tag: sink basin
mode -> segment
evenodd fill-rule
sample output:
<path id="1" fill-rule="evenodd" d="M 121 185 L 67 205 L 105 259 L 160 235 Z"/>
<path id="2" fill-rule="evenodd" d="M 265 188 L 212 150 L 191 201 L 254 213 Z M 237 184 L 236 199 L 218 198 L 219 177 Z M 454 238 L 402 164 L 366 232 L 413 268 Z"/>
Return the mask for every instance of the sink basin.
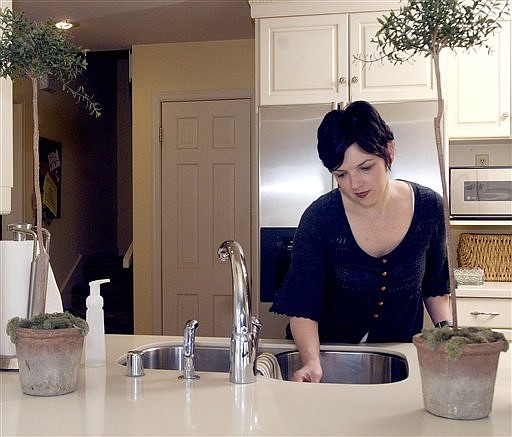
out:
<path id="1" fill-rule="evenodd" d="M 143 351 L 143 355 L 142 359 L 144 369 L 183 370 L 183 347 L 180 345 L 160 345 L 158 346 L 150 346 L 137 349 Z M 196 346 L 194 350 L 194 363 L 196 371 L 223 372 L 229 372 L 229 363 L 230 353 L 229 348 L 225 347 L 203 346 Z M 126 356 L 119 360 L 121 365 L 126 365 Z"/>
<path id="2" fill-rule="evenodd" d="M 324 374 L 321 382 L 325 383 L 380 384 L 402 381 L 408 377 L 408 368 L 406 358 L 401 356 L 385 352 L 324 350 L 320 352 L 320 357 Z M 159 344 L 155 345 L 142 346 L 136 350 L 143 351 L 143 366 L 146 369 L 183 370 L 183 345 L 171 344 Z M 196 345 L 194 349 L 194 358 L 195 370 L 199 372 L 229 372 L 230 347 L 216 346 Z M 284 380 L 291 380 L 292 374 L 302 366 L 298 351 L 273 350 L 260 347 L 260 352 L 273 352 L 276 357 Z M 122 365 L 126 365 L 126 355 L 117 361 Z"/>
<path id="3" fill-rule="evenodd" d="M 396 382 L 406 379 L 408 376 L 408 366 L 405 358 L 398 355 L 380 352 L 338 351 L 320 351 L 320 359 L 323 371 L 322 383 L 373 384 L 382 384 Z M 290 380 L 294 372 L 302 367 L 302 363 L 298 351 L 293 351 L 275 354 L 280 367 L 283 379 Z"/>

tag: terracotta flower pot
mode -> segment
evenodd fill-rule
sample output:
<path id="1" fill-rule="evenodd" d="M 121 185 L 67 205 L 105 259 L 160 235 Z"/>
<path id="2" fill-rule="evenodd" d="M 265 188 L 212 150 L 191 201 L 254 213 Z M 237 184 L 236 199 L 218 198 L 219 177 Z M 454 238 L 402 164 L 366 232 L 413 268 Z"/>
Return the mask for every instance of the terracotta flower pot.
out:
<path id="1" fill-rule="evenodd" d="M 45 330 L 22 328 L 16 328 L 16 353 L 18 362 L 21 386 L 23 392 L 29 395 L 42 396 L 52 396 L 66 394 L 74 391 L 77 386 L 80 363 L 84 337 L 77 328 L 72 328 Z"/>
<path id="2" fill-rule="evenodd" d="M 480 419 L 488 416 L 491 411 L 499 356 L 503 349 L 503 341 L 498 341 L 490 343 L 466 344 L 460 357 L 455 361 L 449 360 L 445 354 L 445 348 L 442 344 L 434 351 L 430 349 L 421 334 L 413 336 L 413 342 L 417 349 L 422 385 L 424 405 L 427 411 L 437 416 L 454 419 Z"/>

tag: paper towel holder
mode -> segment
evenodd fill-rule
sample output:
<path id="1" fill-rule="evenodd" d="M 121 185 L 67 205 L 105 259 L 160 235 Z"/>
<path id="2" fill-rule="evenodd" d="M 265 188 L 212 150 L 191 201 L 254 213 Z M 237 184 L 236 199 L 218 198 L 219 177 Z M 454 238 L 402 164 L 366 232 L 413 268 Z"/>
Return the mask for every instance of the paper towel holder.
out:
<path id="1" fill-rule="evenodd" d="M 44 303 L 46 299 L 44 298 L 42 302 L 36 299 L 36 282 L 38 266 L 39 266 L 38 259 L 40 255 L 38 253 L 38 239 L 36 231 L 37 227 L 31 224 L 10 224 L 6 227 L 14 233 L 14 237 L 15 241 L 24 241 L 29 234 L 33 240 L 33 253 L 31 265 L 30 276 L 29 298 L 27 310 L 27 317 L 30 318 L 44 311 Z M 50 237 L 50 233 L 46 228 L 41 228 L 43 238 L 42 242 L 47 255 L 49 254 Z M 49 258 L 47 256 L 45 262 L 45 274 L 44 283 L 47 284 L 47 276 L 49 264 Z"/>
<path id="2" fill-rule="evenodd" d="M 32 235 L 33 239 L 37 239 L 37 233 L 33 230 L 34 226 L 28 223 L 24 223 L 20 224 L 8 224 L 7 229 L 13 232 L 13 241 L 26 241 L 26 235 Z"/>

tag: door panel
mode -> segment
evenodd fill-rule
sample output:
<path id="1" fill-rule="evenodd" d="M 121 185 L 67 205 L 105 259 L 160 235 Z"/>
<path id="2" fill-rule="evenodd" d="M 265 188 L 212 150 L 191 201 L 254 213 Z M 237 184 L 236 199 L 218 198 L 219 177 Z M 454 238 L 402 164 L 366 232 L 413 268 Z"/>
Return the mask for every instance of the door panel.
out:
<path id="1" fill-rule="evenodd" d="M 340 78 L 346 78 L 348 74 L 348 19 L 346 14 L 323 15 L 287 17 L 278 17 L 259 20 L 260 80 L 260 105 L 298 104 L 348 101 L 348 86 L 346 82 L 340 82 Z"/>
<path id="2" fill-rule="evenodd" d="M 370 59 L 377 54 L 377 45 L 371 41 L 381 26 L 376 19 L 382 16 L 382 12 L 370 12 L 366 13 L 359 13 L 350 15 L 350 67 L 351 71 L 350 86 L 350 101 L 365 100 L 375 102 L 407 100 L 428 100 L 436 98 L 436 93 L 433 63 L 432 58 L 417 57 L 413 61 L 395 65 L 387 60 L 370 64 L 360 61 L 353 61 L 357 59 Z"/>
<path id="3" fill-rule="evenodd" d="M 448 63 L 445 82 L 447 84 L 445 93 L 448 104 L 448 136 L 453 137 L 508 137 L 512 133 L 510 117 L 511 107 L 511 47 L 512 41 L 510 21 L 504 21 L 500 30 L 491 36 L 487 43 L 493 50 L 482 47 L 476 50 L 466 51 L 459 50 L 457 53 L 449 52 L 447 57 Z"/>
<path id="4" fill-rule="evenodd" d="M 218 261 L 216 252 L 222 241 L 232 239 L 241 242 L 248 262 L 251 253 L 250 234 L 250 99 L 178 102 L 162 102 L 162 307 L 163 335 L 181 335 L 187 319 L 196 318 L 200 324 L 200 336 L 229 336 L 231 331 L 232 305 L 232 285 L 229 265 Z"/>

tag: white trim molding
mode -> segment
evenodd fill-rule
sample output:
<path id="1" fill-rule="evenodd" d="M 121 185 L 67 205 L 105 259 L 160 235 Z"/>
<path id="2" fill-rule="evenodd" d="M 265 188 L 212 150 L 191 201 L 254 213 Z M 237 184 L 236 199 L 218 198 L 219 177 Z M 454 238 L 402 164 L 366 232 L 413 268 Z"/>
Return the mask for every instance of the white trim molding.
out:
<path id="1" fill-rule="evenodd" d="M 11 211 L 11 193 L 13 185 L 13 109 L 12 86 L 12 80 L 0 78 L 0 214 L 9 214 Z M 12 4 L 11 0 L 0 0 L 0 8 L 12 8 Z"/>

